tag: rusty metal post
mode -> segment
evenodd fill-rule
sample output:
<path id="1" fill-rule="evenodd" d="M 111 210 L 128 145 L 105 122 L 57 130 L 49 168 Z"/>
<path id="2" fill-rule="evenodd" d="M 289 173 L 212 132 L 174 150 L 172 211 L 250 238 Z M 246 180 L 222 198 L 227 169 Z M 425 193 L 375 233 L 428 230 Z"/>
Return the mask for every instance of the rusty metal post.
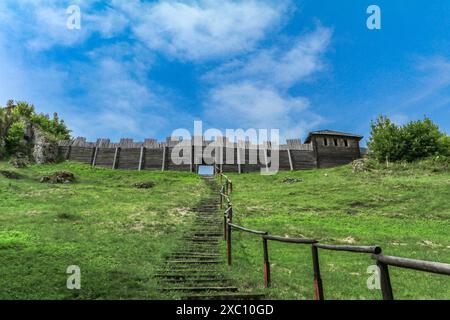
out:
<path id="1" fill-rule="evenodd" d="M 268 240 L 264 238 L 262 238 L 263 242 L 264 260 L 264 279 L 265 287 L 268 288 L 269 288 L 271 284 L 270 265 L 268 249 Z"/>
<path id="2" fill-rule="evenodd" d="M 316 246 L 312 245 L 312 258 L 313 262 L 314 278 L 315 300 L 324 300 L 324 296 L 323 287 L 320 271 L 320 266 L 319 262 L 318 249 Z"/>
<path id="3" fill-rule="evenodd" d="M 232 262 L 232 252 L 231 235 L 232 228 L 227 222 L 227 261 L 229 266 L 231 266 Z"/>
<path id="4" fill-rule="evenodd" d="M 383 300 L 394 300 L 392 288 L 390 278 L 388 265 L 379 261 L 377 261 L 377 266 L 379 267 L 381 288 Z"/>

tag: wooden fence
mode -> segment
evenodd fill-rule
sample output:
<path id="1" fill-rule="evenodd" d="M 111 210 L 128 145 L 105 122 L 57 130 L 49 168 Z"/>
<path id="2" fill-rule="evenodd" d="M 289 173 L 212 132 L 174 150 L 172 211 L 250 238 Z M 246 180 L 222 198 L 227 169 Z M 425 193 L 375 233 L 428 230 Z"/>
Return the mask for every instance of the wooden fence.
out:
<path id="1" fill-rule="evenodd" d="M 324 300 L 324 290 L 321 277 L 319 258 L 319 249 L 324 250 L 340 251 L 361 254 L 371 254 L 372 259 L 374 259 L 379 269 L 380 283 L 383 300 L 393 300 L 394 297 L 389 272 L 389 266 L 410 269 L 425 272 L 446 275 L 450 275 L 450 264 L 390 256 L 381 255 L 382 251 L 381 247 L 377 246 L 367 246 L 335 245 L 323 244 L 314 239 L 300 238 L 292 238 L 270 235 L 265 231 L 253 230 L 233 223 L 233 205 L 230 196 L 233 190 L 233 183 L 226 175 L 219 173 L 221 183 L 220 196 L 221 209 L 225 208 L 224 215 L 224 228 L 223 232 L 226 243 L 227 261 L 228 265 L 232 266 L 232 232 L 233 230 L 254 235 L 262 239 L 264 268 L 264 283 L 266 288 L 270 288 L 271 282 L 270 261 L 269 257 L 268 242 L 273 241 L 291 244 L 311 245 L 311 252 L 314 277 L 313 281 L 316 300 Z"/>

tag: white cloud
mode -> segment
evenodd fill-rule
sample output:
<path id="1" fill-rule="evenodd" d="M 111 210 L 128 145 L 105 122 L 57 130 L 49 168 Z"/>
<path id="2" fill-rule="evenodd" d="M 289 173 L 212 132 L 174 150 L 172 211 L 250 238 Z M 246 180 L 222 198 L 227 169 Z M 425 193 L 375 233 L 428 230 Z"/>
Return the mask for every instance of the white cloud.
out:
<path id="1" fill-rule="evenodd" d="M 63 0 L 65 1 L 49 0 L 23 0 L 19 1 L 5 0 L 0 4 L 0 26 L 3 31 L 11 32 L 27 46 L 27 48 L 36 51 L 43 51 L 51 49 L 55 46 L 72 47 L 85 41 L 92 35 L 96 33 L 100 34 L 104 38 L 109 38 L 121 32 L 128 26 L 129 22 L 127 18 L 121 11 L 111 7 L 99 11 L 95 10 L 95 5 L 100 1 Z M 65 12 L 69 5 L 75 5 L 81 6 L 81 30 L 69 30 L 67 27 L 67 19 L 71 16 Z"/>
<path id="2" fill-rule="evenodd" d="M 286 135 L 297 136 L 324 120 L 310 111 L 308 98 L 289 95 L 289 88 L 323 69 L 321 57 L 329 42 L 331 33 L 328 29 L 320 27 L 314 32 L 272 49 L 257 50 L 260 42 L 281 23 L 288 8 L 289 1 L 283 1 L 281 5 L 273 1 L 217 1 L 207 0 L 146 2 L 137 0 L 124 1 L 112 0 L 107 8 L 94 10 L 101 1 L 82 1 L 24 0 L 20 2 L 6 0 L 0 3 L 0 17 L 6 17 L 0 23 L 0 67 L 4 67 L 3 77 L 0 81 L 0 99 L 16 98 L 33 102 L 42 110 L 49 112 L 58 111 L 76 133 L 93 138 L 100 136 L 116 139 L 128 134 L 141 137 L 168 134 L 170 126 L 185 127 L 194 117 L 182 109 L 170 92 L 151 81 L 151 69 L 156 62 L 155 51 L 183 61 L 203 62 L 209 59 L 228 61 L 232 57 L 241 59 L 220 69 L 209 79 L 214 86 L 204 100 L 206 120 L 213 119 L 220 126 L 225 123 L 230 127 L 283 128 Z M 55 47 L 81 48 L 94 33 L 105 39 L 118 37 L 119 41 L 100 41 L 101 45 L 96 48 L 88 45 L 89 51 L 84 50 L 67 62 L 47 58 L 45 54 Z M 79 4 L 82 9 L 82 31 L 66 29 L 66 9 L 69 4 Z M 24 57 L 31 52 L 32 58 Z"/>
<path id="3" fill-rule="evenodd" d="M 307 131 L 324 122 L 323 118 L 311 111 L 310 101 L 307 97 L 291 95 L 289 90 L 303 81 L 324 70 L 323 55 L 329 45 L 332 33 L 330 29 L 319 26 L 316 30 L 296 39 L 286 48 L 277 46 L 250 54 L 245 59 L 237 60 L 227 63 L 204 76 L 204 80 L 209 80 L 213 87 L 204 106 L 207 117 L 213 119 L 218 119 L 214 124 L 218 126 L 226 125 L 230 128 L 242 127 L 247 128 L 277 128 L 286 137 L 298 137 Z"/>
<path id="4" fill-rule="evenodd" d="M 276 86 L 288 88 L 318 72 L 324 70 L 324 64 L 321 57 L 329 45 L 332 33 L 330 29 L 319 26 L 315 31 L 306 35 L 290 41 L 291 45 L 286 48 L 276 48 L 261 50 L 243 60 L 236 60 L 223 66 L 217 70 L 209 73 L 205 78 L 216 82 L 225 80 L 248 79 L 263 83 L 270 83 Z"/>
<path id="5" fill-rule="evenodd" d="M 308 111 L 309 102 L 306 98 L 300 97 L 293 97 L 281 94 L 278 90 L 270 87 L 261 87 L 249 82 L 243 82 L 223 86 L 213 89 L 205 105 L 206 115 L 211 119 L 217 119 L 214 123 L 222 128 L 234 128 L 279 129 L 286 136 L 297 137 L 304 134 L 307 130 L 322 122 L 322 118 Z"/>
<path id="6" fill-rule="evenodd" d="M 261 2 L 252 0 L 242 1 L 231 1 L 199 0 L 197 1 L 160 1 L 155 4 L 150 4 L 140 8 L 145 11 L 137 13 L 136 18 L 139 22 L 134 28 L 136 35 L 152 49 L 182 60 L 198 60 L 222 57 L 229 57 L 236 54 L 252 50 L 259 41 L 265 37 L 267 31 L 279 22 L 285 10 L 285 6 L 272 1 Z"/>

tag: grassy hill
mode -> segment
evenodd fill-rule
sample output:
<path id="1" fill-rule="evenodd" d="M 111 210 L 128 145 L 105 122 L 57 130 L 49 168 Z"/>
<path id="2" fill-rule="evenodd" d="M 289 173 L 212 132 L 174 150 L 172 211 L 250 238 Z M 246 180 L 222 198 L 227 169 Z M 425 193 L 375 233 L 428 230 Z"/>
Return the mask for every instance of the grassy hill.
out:
<path id="1" fill-rule="evenodd" d="M 258 174 L 229 175 L 234 184 L 233 201 L 235 222 L 250 228 L 269 232 L 275 235 L 313 238 L 332 244 L 378 245 L 382 247 L 383 254 L 450 263 L 450 173 L 444 168 L 429 168 L 427 164 L 397 165 L 366 173 L 353 174 L 350 166 L 331 169 L 281 173 L 274 176 L 262 176 Z M 269 247 L 272 269 L 272 288 L 268 291 L 271 298 L 292 299 L 313 299 L 313 294 L 311 250 L 309 246 L 276 243 L 270 242 Z M 381 299 L 380 290 L 367 290 L 367 267 L 374 264 L 369 254 L 360 254 L 324 251 L 320 250 L 320 258 L 326 299 Z M 450 277 L 390 268 L 395 299 L 450 299 Z M 234 279 L 250 287 L 263 287 L 262 244 L 260 239 L 250 235 L 233 232 L 234 264 L 233 269 Z"/>
<path id="2" fill-rule="evenodd" d="M 200 177 L 191 174 L 171 172 L 146 172 L 94 169 L 88 166 L 74 163 L 65 163 L 60 165 L 36 166 L 15 171 L 22 175 L 21 180 L 10 180 L 0 175 L 0 299 L 151 299 L 162 298 L 152 277 L 163 256 L 176 245 L 177 233 L 188 226 L 192 215 L 188 210 L 208 191 Z M 65 169 L 75 174 L 77 183 L 57 185 L 39 183 L 39 178 L 47 173 Z M 69 291 L 66 287 L 66 270 L 69 265 L 77 265 L 81 267 L 82 291 Z M 132 187 L 133 183 L 153 181 L 156 185 L 151 189 L 137 189 Z M 0 161 L 0 170 L 13 170 L 8 164 Z"/>
<path id="3" fill-rule="evenodd" d="M 5 162 L 0 162 L 0 170 L 15 171 L 23 177 L 18 181 L 0 177 L 0 299 L 154 299 L 167 298 L 159 292 L 153 276 L 164 256 L 176 247 L 179 233 L 190 227 L 194 215 L 188 210 L 210 192 L 200 177 L 189 173 L 109 170 L 69 162 L 56 165 L 36 166 L 18 170 L 13 169 Z M 283 172 L 274 176 L 262 176 L 258 174 L 230 175 L 234 185 L 235 222 L 251 228 L 268 231 L 272 234 L 315 238 L 328 243 L 343 244 L 380 245 L 386 254 L 450 263 L 450 175 L 448 171 L 419 165 L 397 166 L 354 175 L 349 167 L 295 172 Z M 266 291 L 269 297 L 279 299 L 313 299 L 312 265 L 309 246 L 269 243 L 272 268 L 272 288 Z M 380 299 L 380 291 L 367 289 L 367 268 L 374 263 L 368 255 L 319 251 L 326 299 Z M 261 239 L 233 232 L 234 264 L 228 273 L 244 291 L 263 291 Z M 449 299 L 450 277 L 434 275 L 391 268 L 391 275 L 395 298 L 401 299 Z M 57 185 L 39 183 L 39 179 L 45 174 L 60 170 L 72 171 L 77 177 L 76 183 Z M 70 265 L 80 265 L 82 274 L 82 291 L 66 290 L 66 268 Z M 132 184 L 151 181 L 156 185 L 150 189 L 135 189 Z"/>

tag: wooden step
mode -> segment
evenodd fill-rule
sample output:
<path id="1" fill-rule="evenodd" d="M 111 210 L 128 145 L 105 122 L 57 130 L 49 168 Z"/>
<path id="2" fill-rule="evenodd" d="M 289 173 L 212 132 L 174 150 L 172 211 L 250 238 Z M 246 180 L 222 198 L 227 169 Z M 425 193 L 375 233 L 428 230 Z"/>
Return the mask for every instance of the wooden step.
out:
<path id="1" fill-rule="evenodd" d="M 224 262 L 220 260 L 214 260 L 210 261 L 206 260 L 196 260 L 192 259 L 194 260 L 170 260 L 165 262 L 168 264 L 197 264 L 201 265 L 214 264 L 218 264 Z"/>
<path id="2" fill-rule="evenodd" d="M 175 273 L 157 273 L 156 275 L 155 273 L 155 278 L 176 279 L 186 279 L 189 281 L 201 280 L 205 279 L 224 280 L 223 276 L 215 274 L 195 274 Z"/>
<path id="3" fill-rule="evenodd" d="M 187 275 L 192 274 L 219 274 L 223 271 L 222 270 L 215 268 L 200 268 L 192 269 L 192 265 L 188 265 L 184 267 L 182 266 L 175 266 L 171 268 L 163 269 L 159 269 L 155 272 L 159 274 L 170 273 L 175 273 L 180 274 L 178 273 L 183 273 Z M 211 267 L 216 267 L 216 265 L 211 265 Z"/>
<path id="4" fill-rule="evenodd" d="M 219 261 L 218 259 L 219 257 L 204 256 L 190 255 L 171 255 L 170 258 L 174 260 L 189 261 L 189 260 L 202 261 L 208 262 L 209 261 Z"/>
<path id="5" fill-rule="evenodd" d="M 181 252 L 175 252 L 169 255 L 172 256 L 189 257 L 208 258 L 214 258 L 221 257 L 221 255 L 220 254 L 208 253 L 202 253 L 183 251 L 179 251 Z"/>
<path id="6" fill-rule="evenodd" d="M 200 294 L 188 295 L 181 298 L 184 300 L 261 300 L 265 299 L 265 295 L 264 294 L 242 293 L 234 293 L 230 294 Z"/>
<path id="7" fill-rule="evenodd" d="M 218 287 L 209 286 L 205 287 L 180 287 L 166 288 L 162 288 L 161 291 L 184 291 L 199 292 L 203 291 L 210 292 L 221 292 L 219 291 L 228 292 L 237 292 L 239 288 L 233 287 Z"/>

